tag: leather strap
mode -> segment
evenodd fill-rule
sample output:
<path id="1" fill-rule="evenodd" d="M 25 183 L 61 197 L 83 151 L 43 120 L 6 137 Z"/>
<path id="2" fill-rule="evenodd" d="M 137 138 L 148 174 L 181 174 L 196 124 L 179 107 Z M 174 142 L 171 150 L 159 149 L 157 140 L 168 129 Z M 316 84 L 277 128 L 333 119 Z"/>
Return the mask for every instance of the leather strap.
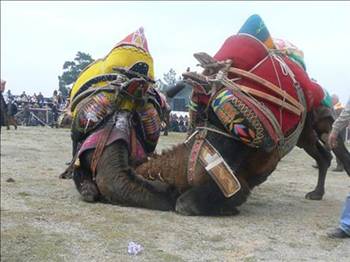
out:
<path id="1" fill-rule="evenodd" d="M 302 114 L 302 110 L 288 103 L 287 102 L 266 93 L 249 87 L 244 85 L 236 85 L 244 92 L 253 95 L 253 96 L 261 98 L 269 101 L 280 106 L 293 113 L 299 116 Z"/>
<path id="2" fill-rule="evenodd" d="M 91 166 L 92 176 L 94 180 L 95 178 L 97 165 L 102 154 L 109 137 L 114 126 L 113 124 L 109 125 L 104 129 L 104 130 L 98 142 L 93 154 L 91 162 Z"/>
<path id="3" fill-rule="evenodd" d="M 193 185 L 195 173 L 195 170 L 200 151 L 205 141 L 205 137 L 207 133 L 207 131 L 205 130 L 199 130 L 195 137 L 195 140 L 191 148 L 190 157 L 188 162 L 187 175 L 188 184 Z M 190 138 L 185 141 L 185 145 L 188 141 L 189 143 Z"/>
<path id="4" fill-rule="evenodd" d="M 269 89 L 273 91 L 284 98 L 284 99 L 292 105 L 297 108 L 302 112 L 305 110 L 302 104 L 298 102 L 298 101 L 283 90 L 277 87 L 277 86 L 270 82 L 258 76 L 253 73 L 237 68 L 231 67 L 230 66 L 229 71 L 230 72 L 257 82 L 263 85 Z"/>

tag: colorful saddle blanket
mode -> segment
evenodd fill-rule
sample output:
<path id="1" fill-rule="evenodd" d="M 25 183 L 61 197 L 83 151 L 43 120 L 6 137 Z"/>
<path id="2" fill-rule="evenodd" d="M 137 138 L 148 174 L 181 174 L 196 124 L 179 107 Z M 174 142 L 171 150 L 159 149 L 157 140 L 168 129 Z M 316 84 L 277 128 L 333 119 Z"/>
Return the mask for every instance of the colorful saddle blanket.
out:
<path id="1" fill-rule="evenodd" d="M 237 68 L 249 71 L 269 81 L 284 90 L 294 98 L 298 99 L 297 94 L 292 77 L 288 73 L 287 67 L 293 72 L 295 79 L 300 85 L 305 95 L 308 111 L 314 107 L 319 105 L 324 96 L 322 88 L 315 82 L 309 79 L 307 73 L 287 56 L 282 54 L 277 54 L 271 55 L 265 45 L 256 38 L 246 34 L 238 34 L 228 38 L 218 52 L 215 54 L 214 58 L 219 61 L 223 61 L 229 59 L 233 60 L 233 66 Z M 292 131 L 300 120 L 300 117 L 286 110 L 283 110 L 278 106 L 268 101 L 262 101 L 271 111 L 279 123 L 283 133 L 285 135 Z M 271 95 L 275 95 L 272 91 L 268 90 L 260 84 L 248 79 L 241 78 L 234 74 L 230 74 L 228 78 L 235 79 L 236 83 L 247 86 Z"/>
<path id="2" fill-rule="evenodd" d="M 76 110 L 77 114 L 73 119 L 73 132 L 79 137 L 83 138 L 90 134 L 102 123 L 116 111 L 114 99 L 115 95 L 104 92 L 99 93 L 81 101 Z M 148 100 L 142 108 L 133 112 L 133 124 L 129 128 L 135 128 L 137 135 L 137 138 L 147 153 L 153 152 L 157 144 L 160 134 L 161 123 L 158 102 L 154 99 L 152 100 Z M 90 149 L 92 144 L 96 145 L 96 136 L 95 134 L 89 141 L 89 147 Z M 131 140 L 136 138 L 125 139 L 127 143 L 132 142 Z M 114 135 L 115 139 L 120 136 Z M 116 140 L 112 140 L 112 142 Z"/>
<path id="3" fill-rule="evenodd" d="M 273 147 L 278 142 L 278 138 L 274 134 L 273 130 L 266 131 L 269 129 L 266 126 L 267 121 L 264 116 L 259 110 L 249 102 L 249 98 L 245 98 L 241 94 L 235 93 L 229 88 L 222 88 L 213 98 L 211 104 L 213 111 L 229 133 L 236 139 L 252 147 L 261 147 L 267 149 Z"/>

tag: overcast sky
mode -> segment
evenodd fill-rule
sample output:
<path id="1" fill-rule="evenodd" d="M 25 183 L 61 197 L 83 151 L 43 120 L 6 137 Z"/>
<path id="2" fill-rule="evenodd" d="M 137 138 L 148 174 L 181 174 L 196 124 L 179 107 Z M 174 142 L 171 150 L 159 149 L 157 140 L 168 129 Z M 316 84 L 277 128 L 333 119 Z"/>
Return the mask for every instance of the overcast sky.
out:
<path id="1" fill-rule="evenodd" d="M 287 39 L 304 51 L 306 65 L 310 76 L 314 78 L 331 93 L 338 93 L 344 103 L 349 96 L 350 90 L 350 2 L 313 2 L 227 2 L 208 1 L 200 2 L 113 2 L 91 1 L 19 2 L 1 1 L 1 78 L 7 80 L 7 88 L 14 94 L 19 94 L 24 90 L 30 94 L 41 92 L 46 96 L 51 96 L 54 89 L 58 89 L 58 77 L 62 72 L 62 65 L 67 60 L 72 60 L 78 51 L 87 52 L 95 59 L 104 57 L 118 41 L 141 26 L 144 27 L 150 51 L 154 59 L 156 78 L 161 78 L 172 67 L 179 75 L 189 66 L 195 71 L 196 61 L 193 57 L 193 53 L 203 51 L 213 56 L 228 36 L 236 33 L 250 15 L 259 14 L 263 19 L 273 37 Z"/>

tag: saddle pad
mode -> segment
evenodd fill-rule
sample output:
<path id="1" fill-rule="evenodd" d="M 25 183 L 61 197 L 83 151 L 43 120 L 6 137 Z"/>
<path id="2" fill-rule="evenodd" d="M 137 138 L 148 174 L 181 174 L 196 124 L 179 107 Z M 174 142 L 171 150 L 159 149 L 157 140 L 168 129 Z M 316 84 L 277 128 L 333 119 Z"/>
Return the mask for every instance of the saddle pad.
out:
<path id="1" fill-rule="evenodd" d="M 145 145 L 145 148 L 147 152 L 153 152 L 155 149 L 158 142 L 159 136 L 160 138 L 161 122 L 160 117 L 156 109 L 152 103 L 147 103 L 143 109 L 143 110 L 139 112 L 140 117 L 142 125 L 144 136 L 143 140 Z"/>
<path id="2" fill-rule="evenodd" d="M 115 95 L 105 92 L 101 92 L 97 94 L 86 98 L 80 102 L 75 111 L 76 115 L 73 116 L 73 120 L 75 123 L 75 128 L 80 132 L 84 134 L 95 128 L 97 124 L 101 122 L 105 117 L 113 112 L 113 106 L 112 102 Z"/>
<path id="3" fill-rule="evenodd" d="M 218 61 L 224 61 L 230 58 L 233 62 L 233 66 L 237 68 L 249 71 L 269 81 L 279 87 L 297 100 L 298 98 L 297 93 L 292 79 L 289 74 L 286 74 L 283 64 L 286 64 L 294 74 L 296 79 L 303 91 L 306 99 L 308 111 L 320 103 L 324 96 L 322 89 L 318 84 L 310 79 L 305 71 L 301 67 L 291 60 L 287 56 L 282 54 L 278 56 L 269 56 L 269 52 L 265 45 L 257 39 L 247 35 L 235 35 L 228 38 L 214 57 Z M 286 110 L 281 110 L 280 106 L 278 106 L 268 101 L 262 101 L 272 112 L 280 124 L 283 134 L 287 134 L 292 131 L 300 120 L 300 117 Z M 276 96 L 274 92 L 268 90 L 263 86 L 251 80 L 238 77 L 239 76 L 230 73 L 229 78 L 236 80 L 236 83 Z"/>
<path id="4" fill-rule="evenodd" d="M 214 112 L 218 118 L 225 127 L 230 134 L 236 139 L 250 146 L 257 147 L 262 147 L 264 137 L 266 136 L 265 131 L 259 119 L 252 109 L 251 109 L 233 94 L 232 90 L 226 88 L 219 91 L 212 101 L 211 106 Z"/>
<path id="5" fill-rule="evenodd" d="M 135 138 L 131 139 L 130 129 L 127 123 L 125 118 L 120 117 L 115 124 L 107 140 L 106 145 L 107 146 L 118 140 L 123 140 L 128 146 L 131 159 L 137 161 L 143 161 L 146 157 L 146 153 L 144 149 L 139 140 Z M 95 132 L 94 132 L 85 139 L 82 144 L 79 150 L 78 154 L 79 158 L 84 152 L 88 150 L 95 149 L 99 141 L 102 137 L 104 133 L 104 129 L 101 129 Z M 133 140 L 134 145 L 132 145 L 130 140 Z"/>

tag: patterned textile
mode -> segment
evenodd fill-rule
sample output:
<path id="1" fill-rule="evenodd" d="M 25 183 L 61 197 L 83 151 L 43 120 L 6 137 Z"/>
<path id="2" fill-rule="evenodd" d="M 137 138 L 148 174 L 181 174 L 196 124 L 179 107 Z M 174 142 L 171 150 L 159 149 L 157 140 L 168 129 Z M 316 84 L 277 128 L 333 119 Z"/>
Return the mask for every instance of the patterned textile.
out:
<path id="1" fill-rule="evenodd" d="M 133 79 L 128 85 L 124 87 L 123 91 L 125 91 L 129 95 L 135 98 L 141 98 L 145 97 L 147 91 L 150 85 L 143 80 L 141 80 Z"/>
<path id="2" fill-rule="evenodd" d="M 129 122 L 125 114 L 122 113 L 118 115 L 118 119 L 113 128 L 108 138 L 106 145 L 107 146 L 114 142 L 114 141 L 121 140 L 125 141 L 128 146 L 129 152 L 130 152 L 130 156 L 132 160 L 140 161 L 145 159 L 146 153 L 143 147 L 138 139 L 134 139 L 133 143 L 130 142 L 131 138 Z M 103 135 L 104 129 L 101 129 L 91 134 L 83 141 L 78 153 L 78 156 L 81 156 L 84 151 L 91 149 L 95 149 L 99 141 Z"/>
<path id="3" fill-rule="evenodd" d="M 125 45 L 132 45 L 136 47 L 141 49 L 146 52 L 149 53 L 147 40 L 144 34 L 144 29 L 145 28 L 141 27 L 139 29 L 134 32 L 130 34 L 118 43 L 114 48 L 116 48 Z"/>
<path id="4" fill-rule="evenodd" d="M 144 139 L 145 147 L 146 151 L 151 152 L 153 152 L 157 144 L 158 140 L 160 136 L 160 131 L 161 121 L 158 113 L 156 109 L 152 103 L 148 103 L 140 113 L 139 113 L 143 129 L 144 135 Z"/>
<path id="5" fill-rule="evenodd" d="M 206 114 L 204 113 L 206 110 L 209 103 L 210 95 L 206 93 L 206 90 L 197 83 L 193 82 L 189 84 L 192 85 L 192 92 L 189 103 L 189 114 L 190 126 L 190 130 L 194 129 L 195 127 L 202 126 L 205 124 Z"/>
<path id="6" fill-rule="evenodd" d="M 252 109 L 247 106 L 244 102 L 239 99 L 234 95 L 232 90 L 225 88 L 216 94 L 216 95 L 212 101 L 211 106 L 218 118 L 225 127 L 229 133 L 233 135 L 234 138 L 243 142 L 244 143 L 254 147 L 261 147 L 265 141 L 264 142 L 264 138 L 267 138 L 265 131 L 259 119 Z"/>
<path id="7" fill-rule="evenodd" d="M 249 17 L 244 24 L 240 29 L 238 33 L 241 34 L 248 34 L 255 37 L 263 43 L 264 43 L 266 47 L 271 49 L 275 48 L 274 43 L 266 26 L 260 16 L 255 14 Z"/>
<path id="8" fill-rule="evenodd" d="M 153 80 L 154 76 L 153 59 L 148 50 L 147 41 L 142 27 L 135 32 L 126 37 L 125 39 L 120 42 L 109 52 L 107 56 L 102 59 L 99 59 L 92 63 L 83 70 L 78 77 L 72 88 L 70 98 L 71 102 L 75 96 L 84 84 L 93 78 L 102 75 L 115 72 L 113 68 L 117 67 L 126 69 L 127 70 L 132 70 L 148 77 Z M 105 85 L 108 83 L 105 81 L 101 81 L 93 85 L 94 89 Z M 75 115 L 76 111 L 72 113 Z"/>
<path id="9" fill-rule="evenodd" d="M 112 102 L 114 98 L 114 94 L 109 93 L 105 92 L 101 92 L 90 97 L 88 97 L 79 103 L 76 109 L 77 115 L 73 118 L 75 123 L 75 127 L 79 132 L 83 133 L 87 133 L 91 130 L 95 128 L 97 124 L 99 124 L 105 117 L 113 112 L 113 106 Z"/>
<path id="10" fill-rule="evenodd" d="M 253 15 L 248 18 L 244 25 L 241 28 L 237 34 L 248 34 L 256 38 L 262 42 L 267 48 L 272 49 L 277 49 L 285 53 L 292 60 L 302 67 L 306 72 L 306 67 L 304 61 L 304 56 L 303 52 L 290 42 L 289 41 L 276 38 L 272 38 L 265 24 L 262 19 L 259 15 Z"/>
<path id="11" fill-rule="evenodd" d="M 105 120 L 107 116 L 116 111 L 114 100 L 114 95 L 106 92 L 102 92 L 82 100 L 78 105 L 76 110 L 77 114 L 73 121 L 73 129 L 74 133 L 79 133 L 78 137 L 83 137 L 88 134 L 96 128 L 98 124 Z M 161 123 L 159 114 L 153 103 L 149 102 L 138 111 L 140 123 L 135 126 L 138 131 L 138 138 L 127 138 L 130 139 L 141 140 L 139 141 L 135 141 L 139 147 L 142 143 L 148 153 L 153 152 L 157 144 L 160 134 L 160 129 Z M 95 141 L 88 143 L 95 145 Z M 124 102 L 119 106 L 124 107 Z M 128 100 L 124 101 L 128 103 Z"/>
<path id="12" fill-rule="evenodd" d="M 276 48 L 277 49 L 285 53 L 289 58 L 295 62 L 300 66 L 306 71 L 306 66 L 304 60 L 304 55 L 302 51 L 303 50 L 301 50 L 290 42 L 289 41 L 275 38 L 274 37 L 273 41 Z"/>
<path id="13" fill-rule="evenodd" d="M 107 138 L 103 131 L 107 128 L 112 128 L 108 137 L 107 145 L 117 140 L 123 140 L 128 144 L 131 159 L 138 161 L 145 158 L 147 153 L 153 152 L 157 144 L 160 133 L 160 120 L 159 113 L 156 108 L 156 104 L 161 102 L 159 97 L 150 90 L 150 84 L 154 79 L 153 59 L 149 52 L 147 41 L 142 27 L 121 41 L 111 50 L 107 56 L 92 63 L 82 71 L 72 88 L 70 99 L 72 101 L 86 90 L 96 90 L 99 88 L 108 86 L 109 82 L 113 80 L 115 84 L 122 86 L 117 95 L 101 89 L 85 98 L 79 96 L 82 100 L 76 100 L 78 104 L 73 110 L 72 115 L 73 120 L 72 129 L 72 139 L 82 144 L 79 154 L 89 149 L 99 148 L 100 142 Z M 102 121 L 104 125 L 99 125 Z M 126 85 L 121 85 L 125 83 L 129 83 Z"/>
<path id="14" fill-rule="evenodd" d="M 157 94 L 159 96 L 159 100 L 160 106 L 163 110 L 168 111 L 172 110 L 171 109 L 171 108 L 168 102 L 167 103 L 167 99 L 166 97 L 163 93 L 159 92 L 158 91 L 154 89 L 154 90 Z"/>

